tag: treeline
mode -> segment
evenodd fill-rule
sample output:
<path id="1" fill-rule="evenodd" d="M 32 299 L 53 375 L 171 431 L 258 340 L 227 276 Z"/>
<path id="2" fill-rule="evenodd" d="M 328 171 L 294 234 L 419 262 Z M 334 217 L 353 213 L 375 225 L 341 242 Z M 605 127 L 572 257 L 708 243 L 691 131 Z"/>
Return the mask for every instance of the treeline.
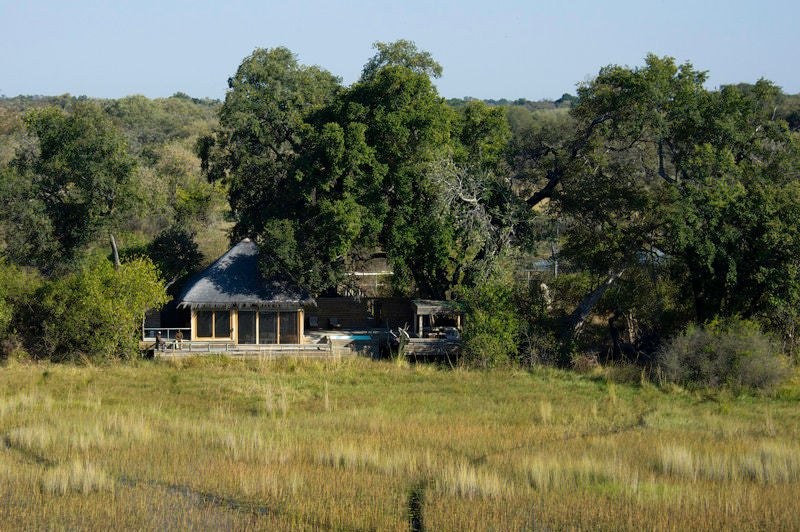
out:
<path id="1" fill-rule="evenodd" d="M 451 107 L 438 95 L 432 81 L 442 68 L 410 42 L 380 43 L 355 84 L 345 88 L 327 71 L 299 64 L 288 49 L 258 50 L 242 62 L 221 108 L 219 129 L 205 141 L 204 164 L 211 179 L 227 183 L 237 235 L 254 237 L 270 254 L 263 267 L 273 275 L 285 275 L 317 292 L 346 282 L 346 273 L 374 254 L 385 256 L 392 268 L 394 292 L 421 297 L 462 299 L 469 309 L 463 347 L 464 360 L 483 366 L 512 362 L 571 364 L 577 359 L 626 359 L 662 369 L 664 375 L 690 375 L 689 380 L 770 381 L 780 363 L 746 364 L 742 360 L 773 360 L 796 349 L 798 225 L 798 135 L 791 122 L 797 101 L 766 80 L 709 91 L 704 71 L 651 55 L 640 68 L 608 66 L 579 88 L 569 106 L 532 112 L 520 105 L 494 106 L 473 99 Z M 681 359 L 678 339 L 688 333 L 711 339 L 707 344 L 691 338 L 681 345 L 700 345 L 700 368 L 693 372 L 668 371 Z M 546 272 L 531 271 L 519 282 L 521 266 L 548 251 L 554 268 Z M 757 367 L 762 373 L 752 378 L 716 370 L 701 379 L 711 360 L 726 360 L 725 370 Z M 757 354 L 734 346 L 761 345 Z M 746 342 L 754 334 L 765 341 Z"/>
<path id="2" fill-rule="evenodd" d="M 69 96 L 4 98 L 0 100 L 0 271 L 0 333 L 3 355 L 18 354 L 36 358 L 93 360 L 133 356 L 136 352 L 136 339 L 143 311 L 164 304 L 168 290 L 173 296 L 183 280 L 204 263 L 203 251 L 212 258 L 227 247 L 227 202 L 224 189 L 207 181 L 202 175 L 196 146 L 199 138 L 216 128 L 219 103 L 178 94 L 170 98 L 151 100 L 138 95 L 112 101 Z M 113 254 L 120 258 L 116 269 L 113 265 Z"/>
<path id="3" fill-rule="evenodd" d="M 322 68 L 305 66 L 286 48 L 258 49 L 244 59 L 233 76 L 224 102 L 195 100 L 181 94 L 160 101 L 137 97 L 105 101 L 65 97 L 0 100 L 0 154 L 3 174 L 0 239 L 6 268 L 39 278 L 46 286 L 95 264 L 89 258 L 107 255 L 112 234 L 122 243 L 122 261 L 150 261 L 173 290 L 201 261 L 201 248 L 221 252 L 220 228 L 229 230 L 232 241 L 247 235 L 267 251 L 262 267 L 269 275 L 286 277 L 318 294 L 334 292 L 349 284 L 349 273 L 376 259 L 386 260 L 393 271 L 391 293 L 418 297 L 462 300 L 468 309 L 462 359 L 480 367 L 509 363 L 587 364 L 597 359 L 627 360 L 657 369 L 674 380 L 750 384 L 776 380 L 784 361 L 796 356 L 800 271 L 798 122 L 800 95 L 787 95 L 767 80 L 708 90 L 705 72 L 652 55 L 639 67 L 607 66 L 576 91 L 553 102 L 446 100 L 439 96 L 434 83 L 443 67 L 411 42 L 377 43 L 357 82 L 349 86 Z M 4 295 L 7 337 L 36 352 L 25 324 L 19 301 L 47 301 L 44 292 Z M 186 258 L 166 262 L 171 250 Z"/>

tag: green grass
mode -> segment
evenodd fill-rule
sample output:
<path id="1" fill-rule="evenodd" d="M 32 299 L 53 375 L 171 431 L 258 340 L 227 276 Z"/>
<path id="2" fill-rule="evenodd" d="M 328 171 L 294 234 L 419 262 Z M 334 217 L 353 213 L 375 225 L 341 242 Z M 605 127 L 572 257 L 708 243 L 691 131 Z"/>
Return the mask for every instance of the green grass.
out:
<path id="1" fill-rule="evenodd" d="M 586 376 L 552 370 L 478 372 L 372 362 L 366 360 L 245 362 L 211 357 L 104 367 L 7 364 L 0 373 L 0 528 L 58 529 L 122 527 L 126 529 L 408 529 L 410 516 L 430 530 L 529 529 L 799 529 L 800 517 L 795 504 L 800 496 L 800 415 L 796 379 L 771 398 L 660 389 L 648 383 L 625 384 L 608 380 L 620 370 L 599 369 Z"/>

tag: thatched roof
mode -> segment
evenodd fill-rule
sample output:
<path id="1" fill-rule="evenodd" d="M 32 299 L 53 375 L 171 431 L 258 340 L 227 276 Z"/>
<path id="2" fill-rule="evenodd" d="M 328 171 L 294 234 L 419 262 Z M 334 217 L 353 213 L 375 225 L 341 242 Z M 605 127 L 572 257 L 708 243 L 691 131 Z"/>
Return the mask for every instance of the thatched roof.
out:
<path id="1" fill-rule="evenodd" d="M 210 266 L 193 278 L 185 288 L 180 297 L 179 307 L 230 308 L 276 308 L 295 309 L 303 305 L 315 305 L 315 301 L 308 292 L 287 282 L 265 279 L 259 270 L 258 263 L 259 250 L 255 243 L 245 238 L 229 250 Z"/>

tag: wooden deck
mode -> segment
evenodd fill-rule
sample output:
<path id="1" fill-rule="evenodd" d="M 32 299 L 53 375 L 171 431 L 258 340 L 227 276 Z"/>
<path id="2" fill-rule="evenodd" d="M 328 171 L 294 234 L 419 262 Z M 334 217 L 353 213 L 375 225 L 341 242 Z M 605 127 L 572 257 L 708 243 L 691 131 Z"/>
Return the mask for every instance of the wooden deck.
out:
<path id="1" fill-rule="evenodd" d="M 235 357 L 274 358 L 289 356 L 305 358 L 338 358 L 351 355 L 372 355 L 372 341 L 351 341 L 324 337 L 314 343 L 292 344 L 237 344 L 233 342 L 215 341 L 183 341 L 179 348 L 173 340 L 164 340 L 162 349 L 155 351 L 155 342 L 150 340 L 140 341 L 139 346 L 140 351 L 150 353 L 159 358 L 178 358 L 206 354 L 222 354 Z"/>
<path id="2" fill-rule="evenodd" d="M 403 348 L 404 355 L 412 360 L 417 359 L 426 360 L 430 359 L 447 360 L 455 361 L 458 357 L 460 345 L 460 341 L 444 339 L 412 338 L 406 340 L 406 343 Z"/>
<path id="3" fill-rule="evenodd" d="M 150 353 L 159 358 L 177 358 L 207 354 L 222 354 L 234 357 L 275 358 L 290 356 L 305 358 L 336 358 L 355 355 L 376 358 L 388 355 L 389 342 L 386 333 L 378 331 L 318 331 L 306 337 L 306 342 L 302 344 L 238 344 L 228 341 L 183 341 L 179 349 L 175 340 L 164 340 L 162 349 L 155 351 L 155 342 L 151 338 L 139 342 L 140 351 Z M 404 347 L 404 355 L 412 359 L 441 359 L 453 360 L 457 357 L 460 344 L 458 340 L 439 338 L 411 338 L 406 340 Z"/>

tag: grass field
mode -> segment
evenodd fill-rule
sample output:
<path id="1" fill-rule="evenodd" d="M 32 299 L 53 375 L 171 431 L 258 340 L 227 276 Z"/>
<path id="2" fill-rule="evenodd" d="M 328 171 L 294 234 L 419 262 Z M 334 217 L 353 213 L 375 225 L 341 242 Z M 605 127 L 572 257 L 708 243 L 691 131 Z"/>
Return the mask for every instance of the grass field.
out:
<path id="1" fill-rule="evenodd" d="M 212 357 L 103 367 L 9 364 L 0 370 L 0 529 L 296 529 L 393 530 L 642 529 L 800 529 L 800 384 L 796 379 L 772 398 L 667 390 L 628 377 L 633 384 L 616 383 L 600 370 L 585 376 L 551 370 L 474 372 L 353 359 L 336 362 L 242 362 Z"/>

